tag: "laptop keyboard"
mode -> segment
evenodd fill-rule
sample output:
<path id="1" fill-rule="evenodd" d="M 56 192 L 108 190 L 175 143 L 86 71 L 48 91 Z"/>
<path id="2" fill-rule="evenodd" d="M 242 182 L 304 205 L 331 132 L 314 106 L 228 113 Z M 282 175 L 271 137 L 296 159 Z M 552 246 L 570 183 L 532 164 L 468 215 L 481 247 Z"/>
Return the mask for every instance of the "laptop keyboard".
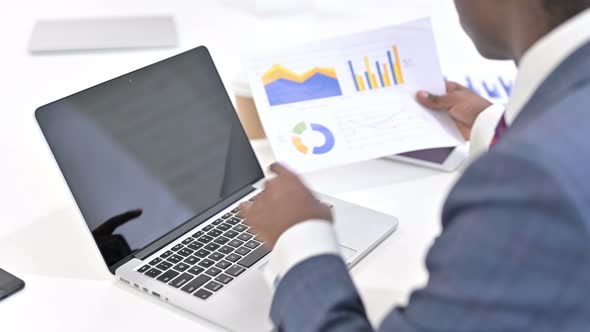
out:
<path id="1" fill-rule="evenodd" d="M 205 300 L 220 290 L 251 267 L 270 252 L 238 215 L 239 208 L 235 208 L 193 234 L 187 237 L 141 267 L 137 271 L 147 276 Z M 249 200 L 254 201 L 255 197 Z"/>

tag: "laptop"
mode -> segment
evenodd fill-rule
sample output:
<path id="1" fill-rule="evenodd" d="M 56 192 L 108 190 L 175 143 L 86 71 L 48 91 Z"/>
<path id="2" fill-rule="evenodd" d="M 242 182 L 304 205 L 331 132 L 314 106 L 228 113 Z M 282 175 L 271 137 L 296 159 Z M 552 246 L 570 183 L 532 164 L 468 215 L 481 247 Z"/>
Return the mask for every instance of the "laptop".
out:
<path id="1" fill-rule="evenodd" d="M 269 316 L 272 294 L 263 277 L 263 270 L 270 251 L 239 215 L 238 207 L 241 202 L 255 199 L 264 180 L 264 174 L 251 147 L 209 53 L 205 47 L 199 47 L 111 80 L 41 107 L 36 112 L 36 118 L 98 249 L 111 273 L 128 285 L 188 311 L 224 328 L 235 331 L 269 331 L 273 328 Z M 351 267 L 397 228 L 397 220 L 393 217 L 322 195 L 316 195 L 321 201 L 332 206 L 335 219 L 335 227 L 346 263 Z"/>

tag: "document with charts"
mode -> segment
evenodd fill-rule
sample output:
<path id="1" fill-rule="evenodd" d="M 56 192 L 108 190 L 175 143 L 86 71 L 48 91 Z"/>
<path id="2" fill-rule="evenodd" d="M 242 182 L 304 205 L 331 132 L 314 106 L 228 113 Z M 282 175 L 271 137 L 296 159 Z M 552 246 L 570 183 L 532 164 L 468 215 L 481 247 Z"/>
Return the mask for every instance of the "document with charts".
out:
<path id="1" fill-rule="evenodd" d="M 440 94 L 445 92 L 444 83 L 430 20 L 423 19 L 397 26 L 320 41 L 285 49 L 247 56 L 246 64 L 253 94 L 262 123 L 277 159 L 299 172 L 315 170 L 422 149 L 456 146 L 465 142 L 446 112 L 431 112 L 419 106 L 415 100 L 417 90 L 425 90 Z"/>

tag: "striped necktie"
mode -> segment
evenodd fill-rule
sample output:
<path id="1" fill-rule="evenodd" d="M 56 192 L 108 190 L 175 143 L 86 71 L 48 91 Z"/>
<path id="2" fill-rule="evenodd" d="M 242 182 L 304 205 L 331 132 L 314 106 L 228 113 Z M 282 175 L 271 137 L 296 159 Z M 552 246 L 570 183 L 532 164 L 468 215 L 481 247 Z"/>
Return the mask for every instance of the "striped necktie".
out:
<path id="1" fill-rule="evenodd" d="M 502 116 L 496 128 L 494 136 L 490 145 L 490 147 L 494 147 L 495 145 L 499 143 L 507 128 L 508 127 L 504 116 Z"/>

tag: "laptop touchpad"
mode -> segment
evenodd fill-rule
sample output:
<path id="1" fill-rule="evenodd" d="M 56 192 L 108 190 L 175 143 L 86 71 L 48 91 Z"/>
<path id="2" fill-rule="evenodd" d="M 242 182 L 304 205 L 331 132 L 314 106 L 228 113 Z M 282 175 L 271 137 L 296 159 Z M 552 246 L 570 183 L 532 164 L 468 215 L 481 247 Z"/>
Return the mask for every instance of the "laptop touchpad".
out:
<path id="1" fill-rule="evenodd" d="M 341 255 L 343 259 L 347 264 L 351 262 L 352 258 L 356 255 L 357 251 L 353 249 L 340 245 L 339 245 L 341 253 Z M 266 258 L 267 261 L 262 264 L 258 269 L 258 270 L 263 271 L 268 263 L 268 258 Z"/>

